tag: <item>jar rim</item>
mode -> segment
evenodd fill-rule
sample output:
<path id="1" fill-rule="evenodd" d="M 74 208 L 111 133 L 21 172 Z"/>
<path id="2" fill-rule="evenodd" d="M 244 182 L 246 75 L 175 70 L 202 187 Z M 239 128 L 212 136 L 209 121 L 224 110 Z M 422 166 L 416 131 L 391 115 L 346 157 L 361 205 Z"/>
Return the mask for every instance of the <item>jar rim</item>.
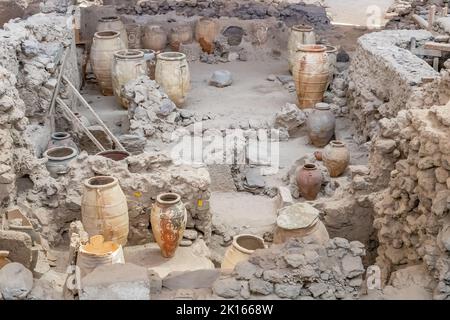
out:
<path id="1" fill-rule="evenodd" d="M 49 159 L 50 160 L 54 160 L 61 161 L 69 159 L 74 157 L 77 155 L 77 151 L 75 148 L 66 146 L 62 146 L 58 147 L 54 147 L 49 149 L 45 151 L 43 155 L 44 157 Z M 62 156 L 56 156 L 51 154 L 55 152 L 62 150 L 70 151 L 71 152 L 67 154 Z"/>
<path id="2" fill-rule="evenodd" d="M 89 188 L 94 189 L 101 189 L 108 188 L 117 184 L 118 183 L 118 179 L 112 176 L 96 176 L 89 178 L 84 181 L 84 185 Z"/>

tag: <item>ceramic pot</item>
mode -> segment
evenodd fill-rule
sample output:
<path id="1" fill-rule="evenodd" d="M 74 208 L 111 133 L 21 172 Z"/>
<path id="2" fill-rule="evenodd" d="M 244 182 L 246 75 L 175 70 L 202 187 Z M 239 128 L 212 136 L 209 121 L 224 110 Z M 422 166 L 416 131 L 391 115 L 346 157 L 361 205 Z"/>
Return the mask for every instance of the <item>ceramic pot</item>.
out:
<path id="1" fill-rule="evenodd" d="M 215 20 L 205 17 L 201 17 L 197 22 L 195 28 L 195 39 L 200 45 L 203 51 L 209 54 L 214 53 L 214 41 L 217 36 L 219 32 L 219 28 L 218 24 Z"/>
<path id="2" fill-rule="evenodd" d="M 187 97 L 187 94 L 190 88 L 190 74 L 188 65 L 185 54 L 177 52 L 165 52 L 157 55 L 157 59 L 155 73 L 155 79 L 158 84 L 160 84 L 164 91 L 173 102 L 179 107 L 183 106 Z"/>
<path id="3" fill-rule="evenodd" d="M 326 47 L 322 45 L 303 45 L 299 47 L 299 56 L 298 63 L 295 64 L 293 68 L 293 76 L 300 108 L 312 108 L 317 103 L 322 101 L 329 75 L 329 66 L 326 51 Z"/>
<path id="4" fill-rule="evenodd" d="M 299 59 L 298 60 L 298 55 L 297 51 L 300 45 L 315 44 L 316 42 L 314 30 L 313 26 L 305 25 L 294 25 L 291 29 L 288 41 L 287 49 L 288 53 L 288 60 L 289 70 L 292 72 Z"/>
<path id="5" fill-rule="evenodd" d="M 185 230 L 187 221 L 187 212 L 179 194 L 174 193 L 165 193 L 158 195 L 155 203 L 152 208 L 151 215 L 151 225 L 154 237 L 160 248 L 162 256 L 168 258 L 173 257 L 183 237 L 183 234 Z"/>
<path id="6" fill-rule="evenodd" d="M 59 175 L 67 173 L 69 170 L 69 166 L 70 162 L 74 160 L 78 155 L 78 151 L 72 147 L 68 147 L 62 146 L 64 147 L 56 147 L 46 150 L 43 155 L 47 160 L 46 166 L 52 177 L 56 177 Z"/>
<path id="7" fill-rule="evenodd" d="M 331 177 L 337 177 L 341 175 L 346 169 L 349 163 L 350 159 L 350 155 L 348 149 L 344 143 L 340 141 L 334 140 L 329 143 L 325 148 L 322 155 L 324 164 L 328 170 Z"/>
<path id="8" fill-rule="evenodd" d="M 115 51 L 127 49 L 122 41 L 121 41 L 119 33 L 115 31 L 104 31 L 95 33 L 92 46 L 90 59 L 93 71 L 100 87 L 103 95 L 113 95 L 112 78 L 112 65 Z"/>
<path id="9" fill-rule="evenodd" d="M 187 44 L 192 42 L 193 38 L 193 31 L 191 26 L 189 25 L 181 25 L 174 27 L 170 30 L 169 37 L 169 44 L 172 50 L 177 51 L 179 51 L 180 48 L 180 44 Z"/>
<path id="10" fill-rule="evenodd" d="M 239 262 L 248 260 L 250 255 L 256 250 L 265 248 L 264 241 L 261 237 L 249 234 L 242 234 L 234 237 L 232 244 L 227 250 L 224 257 L 221 267 L 222 270 L 233 270 L 234 268 Z"/>
<path id="11" fill-rule="evenodd" d="M 126 151 L 120 150 L 108 150 L 97 153 L 96 155 L 103 156 L 103 157 L 111 159 L 115 161 L 120 161 L 125 159 L 130 156 L 130 153 Z"/>
<path id="12" fill-rule="evenodd" d="M 333 80 L 334 76 L 336 72 L 337 57 L 338 51 L 337 47 L 333 46 L 326 46 L 327 50 L 326 51 L 328 60 L 329 68 L 329 77 L 327 83 L 327 89 L 328 89 Z"/>
<path id="13" fill-rule="evenodd" d="M 313 111 L 309 114 L 306 122 L 307 126 L 307 130 L 310 141 L 314 146 L 319 147 L 323 147 L 328 144 L 334 135 L 335 127 L 335 117 L 328 104 L 318 103 L 315 107 Z"/>
<path id="14" fill-rule="evenodd" d="M 302 238 L 302 240 L 309 241 L 316 244 L 325 245 L 329 240 L 329 235 L 324 225 L 319 218 L 319 211 L 311 205 L 307 203 L 298 203 L 278 210 L 277 226 L 274 233 L 273 244 L 280 244 L 285 242 L 291 238 Z"/>
<path id="15" fill-rule="evenodd" d="M 9 252 L 10 251 L 2 250 L 0 252 L 0 269 L 7 264 L 11 262 L 8 258 Z"/>
<path id="16" fill-rule="evenodd" d="M 129 106 L 129 100 L 123 97 L 121 90 L 124 85 L 131 80 L 137 79 L 138 77 L 148 75 L 147 63 L 144 58 L 144 52 L 139 50 L 122 50 L 114 53 L 114 57 L 112 65 L 112 84 L 115 96 L 118 102 L 127 110 Z"/>
<path id="17" fill-rule="evenodd" d="M 141 42 L 142 35 L 141 26 L 138 24 L 127 24 L 125 27 L 126 29 L 128 41 L 128 48 L 131 49 L 139 49 L 142 47 Z"/>
<path id="18" fill-rule="evenodd" d="M 107 31 L 115 31 L 119 33 L 124 46 L 124 49 L 128 48 L 128 38 L 126 29 L 124 25 L 118 16 L 107 16 L 109 17 L 104 17 L 100 18 L 98 22 L 96 31 L 98 32 Z"/>
<path id="19" fill-rule="evenodd" d="M 316 160 L 321 161 L 323 160 L 322 156 L 322 152 L 320 151 L 315 151 L 314 154 L 314 158 L 315 156 Z"/>
<path id="20" fill-rule="evenodd" d="M 315 200 L 317 196 L 320 191 L 323 179 L 321 171 L 317 167 L 316 165 L 312 164 L 306 164 L 299 168 L 297 173 L 297 177 L 296 181 L 301 195 L 307 200 Z"/>
<path id="21" fill-rule="evenodd" d="M 102 235 L 105 240 L 114 242 L 120 245 L 125 245 L 127 242 L 127 238 L 129 231 L 129 222 L 127 200 L 120 186 L 117 178 L 110 176 L 95 176 L 84 181 L 82 198 L 81 199 L 81 213 L 83 226 L 90 237 L 97 235 Z"/>
<path id="22" fill-rule="evenodd" d="M 79 152 L 78 146 L 76 144 L 73 140 L 70 134 L 66 132 L 55 132 L 51 134 L 51 137 L 46 149 L 50 149 L 56 147 L 60 147 L 64 146 L 73 148 Z"/>
<path id="23" fill-rule="evenodd" d="M 96 268 L 103 265 L 109 265 L 117 263 L 125 263 L 122 246 L 114 242 L 110 241 L 104 241 L 104 237 L 101 235 L 97 235 L 92 237 L 91 236 L 89 243 L 80 246 L 77 257 L 77 265 L 80 269 L 80 276 L 83 277 L 91 272 Z"/>
<path id="24" fill-rule="evenodd" d="M 142 41 L 143 48 L 147 49 L 151 49 L 156 51 L 160 51 L 164 49 L 166 47 L 167 41 L 167 34 L 161 26 L 157 25 L 147 25 L 146 27 L 145 25 Z"/>

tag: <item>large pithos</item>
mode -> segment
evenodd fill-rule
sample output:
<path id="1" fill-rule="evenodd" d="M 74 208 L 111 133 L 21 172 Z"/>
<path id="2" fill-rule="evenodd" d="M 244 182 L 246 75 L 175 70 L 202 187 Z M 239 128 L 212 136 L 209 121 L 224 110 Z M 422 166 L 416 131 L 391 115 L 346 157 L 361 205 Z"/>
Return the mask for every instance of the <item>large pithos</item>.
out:
<path id="1" fill-rule="evenodd" d="M 303 45 L 299 47 L 299 50 L 298 62 L 293 67 L 293 76 L 295 83 L 299 106 L 301 108 L 312 108 L 316 103 L 321 102 L 327 85 L 329 74 L 329 65 L 325 46 L 321 45 Z"/>
<path id="2" fill-rule="evenodd" d="M 165 52 L 157 55 L 157 60 L 155 74 L 155 79 L 161 86 L 170 99 L 179 107 L 184 105 L 190 86 L 190 74 L 188 65 L 185 54 L 176 52 Z"/>
<path id="3" fill-rule="evenodd" d="M 300 45 L 311 44 L 315 44 L 316 42 L 314 30 L 313 26 L 303 25 L 294 25 L 291 29 L 288 41 L 287 49 L 288 53 L 288 58 L 289 70 L 293 73 L 294 66 L 298 61 L 298 49 Z"/>
<path id="4" fill-rule="evenodd" d="M 151 215 L 151 224 L 154 237 L 161 250 L 161 253 L 164 257 L 169 258 L 173 257 L 183 237 L 183 235 L 187 222 L 187 214 L 186 209 L 179 194 L 174 193 L 164 193 L 157 196 L 156 203 L 153 205 Z"/>
<path id="5" fill-rule="evenodd" d="M 112 78 L 112 72 L 111 72 L 114 53 L 115 51 L 126 49 L 124 44 L 120 37 L 119 32 L 113 31 L 104 31 L 95 33 L 91 50 L 91 54 L 90 58 L 93 71 L 98 81 L 103 95 L 113 95 Z"/>
<path id="6" fill-rule="evenodd" d="M 120 36 L 121 39 L 126 49 L 127 47 L 128 49 L 128 38 L 126 29 L 123 23 L 118 16 L 109 16 L 107 17 L 103 17 L 99 19 L 97 26 L 97 32 L 106 31 L 114 31 L 119 32 Z"/>
<path id="7" fill-rule="evenodd" d="M 147 63 L 144 58 L 144 52 L 140 50 L 123 50 L 114 53 L 114 58 L 112 66 L 112 83 L 115 96 L 117 100 L 124 108 L 128 108 L 129 101 L 121 95 L 122 86 L 126 84 L 128 81 L 136 79 L 140 76 L 148 75 Z"/>
<path id="8" fill-rule="evenodd" d="M 95 176 L 84 181 L 84 188 L 81 203 L 82 222 L 85 229 L 89 236 L 102 235 L 106 241 L 113 241 L 124 246 L 127 242 L 127 238 L 129 230 L 129 224 L 127 200 L 118 182 L 117 178 L 110 176 Z"/>

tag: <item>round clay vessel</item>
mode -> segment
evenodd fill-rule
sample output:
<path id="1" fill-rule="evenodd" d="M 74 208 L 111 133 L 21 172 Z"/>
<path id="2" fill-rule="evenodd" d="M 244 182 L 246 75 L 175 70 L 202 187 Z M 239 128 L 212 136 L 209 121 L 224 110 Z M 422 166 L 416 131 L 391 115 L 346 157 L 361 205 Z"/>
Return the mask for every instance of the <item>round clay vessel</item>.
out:
<path id="1" fill-rule="evenodd" d="M 78 147 L 76 144 L 73 140 L 69 132 L 55 132 L 51 134 L 51 137 L 49 142 L 47 146 L 47 149 L 51 149 L 51 148 L 64 146 L 69 147 L 76 149 L 78 153 L 79 151 Z"/>
<path id="2" fill-rule="evenodd" d="M 321 172 L 316 165 L 312 164 L 305 164 L 298 170 L 297 177 L 297 184 L 301 195 L 307 200 L 315 200 L 317 196 L 320 191 L 322 183 L 322 176 Z"/>
<path id="3" fill-rule="evenodd" d="M 130 102 L 122 95 L 122 88 L 125 84 L 131 80 L 137 79 L 138 77 L 148 75 L 148 71 L 147 64 L 144 58 L 144 52 L 139 50 L 121 50 L 114 53 L 114 58 L 112 66 L 112 83 L 115 97 L 120 104 L 127 110 Z"/>
<path id="4" fill-rule="evenodd" d="M 131 49 L 139 49 L 142 47 L 141 43 L 142 33 L 141 26 L 138 24 L 128 24 L 125 26 L 128 38 L 128 48 Z"/>
<path id="5" fill-rule="evenodd" d="M 93 71 L 96 77 L 102 93 L 103 95 L 108 96 L 113 95 L 112 78 L 112 65 L 115 51 L 127 49 L 120 37 L 119 33 L 115 31 L 104 31 L 95 33 L 91 50 L 90 59 Z"/>
<path id="6" fill-rule="evenodd" d="M 96 31 L 98 32 L 105 31 L 114 31 L 119 32 L 120 36 L 120 38 L 124 44 L 124 48 L 128 48 L 128 38 L 126 29 L 124 25 L 118 16 L 107 16 L 109 17 L 104 17 L 100 18 L 98 22 Z"/>
<path id="7" fill-rule="evenodd" d="M 298 59 L 298 55 L 297 51 L 300 45 L 311 44 L 315 44 L 316 42 L 314 30 L 313 26 L 305 25 L 294 25 L 291 29 L 288 41 L 287 49 L 288 53 L 288 58 L 289 70 L 293 73 L 293 68 L 296 63 L 297 65 Z"/>
<path id="8" fill-rule="evenodd" d="M 81 199 L 81 213 L 83 226 L 90 237 L 97 235 L 102 235 L 106 241 L 111 241 L 124 246 L 127 242 L 127 238 L 129 231 L 129 221 L 127 200 L 120 186 L 117 178 L 110 176 L 95 176 L 84 181 L 82 198 Z"/>
<path id="9" fill-rule="evenodd" d="M 152 208 L 150 221 L 154 237 L 160 248 L 162 256 L 168 258 L 173 257 L 183 237 L 183 234 L 185 230 L 187 221 L 187 212 L 179 194 L 173 193 L 164 193 L 159 195 L 158 195 L 155 203 Z"/>
<path id="10" fill-rule="evenodd" d="M 298 50 L 299 51 L 298 62 L 293 67 L 293 76 L 296 88 L 297 95 L 300 108 L 310 108 L 314 107 L 316 103 L 321 102 L 325 91 L 329 75 L 329 69 L 328 60 L 326 52 L 326 47 L 322 45 L 301 45 Z"/>
<path id="11" fill-rule="evenodd" d="M 337 177 L 341 175 L 346 169 L 349 163 L 350 159 L 350 155 L 348 149 L 344 143 L 340 141 L 334 140 L 329 143 L 325 148 L 322 155 L 324 164 L 327 168 L 329 172 L 331 177 Z"/>
<path id="12" fill-rule="evenodd" d="M 166 47 L 167 43 L 167 34 L 165 30 L 161 26 L 157 25 L 150 25 L 145 26 L 142 40 L 143 48 L 147 49 L 151 49 L 157 51 L 161 51 Z"/>
<path id="13" fill-rule="evenodd" d="M 120 150 L 108 150 L 97 153 L 96 155 L 103 156 L 103 157 L 111 159 L 115 161 L 120 161 L 125 159 L 130 156 L 130 153 L 126 151 Z"/>
<path id="14" fill-rule="evenodd" d="M 214 53 L 214 41 L 219 32 L 219 27 L 218 22 L 214 20 L 206 17 L 201 17 L 197 22 L 195 28 L 195 39 L 200 45 L 203 51 L 209 54 Z"/>
<path id="15" fill-rule="evenodd" d="M 179 107 L 180 107 L 184 104 L 187 97 L 187 94 L 190 88 L 190 74 L 188 65 L 185 54 L 177 52 L 165 52 L 157 55 L 157 59 L 155 73 L 155 79 L 158 84 L 160 84 L 167 96 Z"/>
<path id="16" fill-rule="evenodd" d="M 316 159 L 316 160 L 321 161 L 323 160 L 322 156 L 322 152 L 320 151 L 316 151 L 315 150 L 314 155 Z"/>
<path id="17" fill-rule="evenodd" d="M 192 42 L 193 38 L 193 31 L 191 26 L 189 25 L 181 25 L 171 28 L 169 35 L 169 44 L 172 50 L 177 51 L 179 51 L 180 44 L 187 44 Z"/>
<path id="18" fill-rule="evenodd" d="M 327 46 L 329 45 L 326 46 L 327 50 L 326 51 L 328 59 L 329 69 L 329 77 L 327 83 L 327 89 L 328 89 L 332 81 L 333 81 L 334 75 L 336 71 L 337 55 L 338 51 L 337 47 L 333 46 Z"/>
<path id="19" fill-rule="evenodd" d="M 250 255 L 256 250 L 265 248 L 264 241 L 261 237 L 249 234 L 243 234 L 234 236 L 232 244 L 227 250 L 224 257 L 221 267 L 222 270 L 233 270 L 234 268 L 239 262 L 248 260 Z"/>
<path id="20" fill-rule="evenodd" d="M 71 147 L 61 146 L 63 147 L 56 147 L 46 150 L 43 155 L 47 160 L 46 166 L 52 177 L 56 177 L 59 175 L 67 173 L 69 170 L 69 166 L 70 162 L 74 160 L 78 155 L 78 151 Z"/>
<path id="21" fill-rule="evenodd" d="M 334 135 L 335 127 L 335 117 L 328 104 L 322 103 L 317 103 L 313 111 L 309 115 L 306 122 L 307 126 L 307 130 L 310 141 L 314 146 L 319 147 L 323 147 L 327 145 Z"/>
<path id="22" fill-rule="evenodd" d="M 316 244 L 325 245 L 329 239 L 329 235 L 324 225 L 319 218 L 320 211 L 315 208 L 311 205 L 307 203 L 298 203 L 283 208 L 278 211 L 277 226 L 274 233 L 273 244 L 280 244 L 285 242 L 291 238 L 302 238 L 302 240 L 309 241 Z"/>

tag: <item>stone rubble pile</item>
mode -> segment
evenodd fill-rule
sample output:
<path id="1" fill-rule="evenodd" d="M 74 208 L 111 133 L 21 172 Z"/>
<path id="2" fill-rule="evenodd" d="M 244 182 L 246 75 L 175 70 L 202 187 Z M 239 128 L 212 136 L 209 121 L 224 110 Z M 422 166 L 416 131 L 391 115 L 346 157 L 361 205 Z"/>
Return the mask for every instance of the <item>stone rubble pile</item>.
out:
<path id="1" fill-rule="evenodd" d="M 357 241 L 351 241 L 341 238 L 330 239 L 326 246 L 310 243 L 305 243 L 297 239 L 292 239 L 282 245 L 274 245 L 268 249 L 261 249 L 252 254 L 249 260 L 237 264 L 231 276 L 223 276 L 213 283 L 213 291 L 215 295 L 225 298 L 246 299 L 257 299 L 265 296 L 276 299 L 353 299 L 358 297 L 363 281 L 364 268 L 360 258 L 365 255 L 364 245 Z"/>

